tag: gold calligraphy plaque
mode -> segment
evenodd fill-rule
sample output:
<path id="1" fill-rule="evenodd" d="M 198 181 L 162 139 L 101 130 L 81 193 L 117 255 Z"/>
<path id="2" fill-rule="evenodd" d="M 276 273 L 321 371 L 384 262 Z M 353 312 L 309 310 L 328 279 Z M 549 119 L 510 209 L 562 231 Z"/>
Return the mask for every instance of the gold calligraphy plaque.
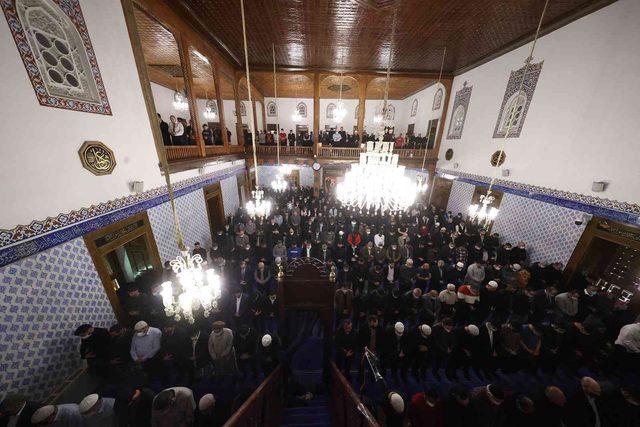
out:
<path id="1" fill-rule="evenodd" d="M 116 165 L 116 161 L 113 151 L 100 141 L 86 141 L 79 150 L 79 154 L 83 167 L 90 171 L 95 175 L 107 175 L 112 173 Z"/>

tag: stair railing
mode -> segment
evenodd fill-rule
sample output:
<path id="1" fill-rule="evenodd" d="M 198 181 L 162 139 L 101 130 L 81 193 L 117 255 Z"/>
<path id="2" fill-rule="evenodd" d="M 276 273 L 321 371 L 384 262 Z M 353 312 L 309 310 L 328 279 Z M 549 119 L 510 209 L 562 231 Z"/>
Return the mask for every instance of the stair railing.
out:
<path id="1" fill-rule="evenodd" d="M 276 368 L 260 385 L 230 418 L 224 425 L 224 427 L 276 427 L 280 425 L 283 407 L 283 392 L 284 388 L 283 367 L 281 363 Z"/>
<path id="2" fill-rule="evenodd" d="M 380 427 L 380 425 L 376 420 L 369 410 L 362 402 L 349 383 L 337 367 L 332 360 L 331 365 L 331 392 L 332 416 L 333 426 L 343 427 Z"/>

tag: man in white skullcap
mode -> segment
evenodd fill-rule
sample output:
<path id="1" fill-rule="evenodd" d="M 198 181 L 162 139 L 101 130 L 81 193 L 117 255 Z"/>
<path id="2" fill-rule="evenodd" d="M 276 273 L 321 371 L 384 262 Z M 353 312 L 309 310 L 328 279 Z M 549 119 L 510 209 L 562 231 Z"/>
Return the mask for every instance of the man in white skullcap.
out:
<path id="1" fill-rule="evenodd" d="M 381 372 L 386 375 L 386 369 L 390 368 L 392 375 L 399 382 L 398 371 L 400 367 L 403 379 L 406 383 L 407 377 L 407 373 L 410 361 L 408 355 L 410 351 L 409 338 L 405 332 L 405 325 L 401 322 L 396 322 L 392 329 L 387 332 L 387 339 L 382 351 L 383 356 L 381 366 Z"/>
<path id="2" fill-rule="evenodd" d="M 476 325 L 470 324 L 460 329 L 454 331 L 454 340 L 456 344 L 452 357 L 453 360 L 451 368 L 464 367 L 467 371 L 473 360 L 474 352 L 477 352 L 479 329 Z"/>
<path id="3" fill-rule="evenodd" d="M 134 334 L 132 339 L 130 352 L 133 362 L 140 364 L 146 370 L 149 375 L 155 375 L 158 368 L 159 361 L 155 358 L 161 347 L 162 332 L 158 328 L 150 327 L 146 322 L 141 320 L 136 323 L 134 327 Z"/>
<path id="4" fill-rule="evenodd" d="M 43 426 L 41 425 L 60 427 L 81 427 L 85 425 L 84 421 L 81 415 L 77 404 L 61 404 L 59 405 L 48 405 L 40 408 L 34 412 L 31 418 L 31 423 L 35 425 Z"/>
<path id="5" fill-rule="evenodd" d="M 220 426 L 224 424 L 224 420 L 221 416 L 222 411 L 216 409 L 216 400 L 213 394 L 208 393 L 204 395 L 199 402 L 195 414 L 195 420 L 194 427 L 209 427 Z"/>
<path id="6" fill-rule="evenodd" d="M 456 291 L 456 287 L 453 283 L 449 283 L 446 288 L 439 293 L 439 298 L 441 302 L 441 310 L 443 316 L 451 315 L 453 312 L 458 299 L 458 296 Z"/>
<path id="7" fill-rule="evenodd" d="M 276 335 L 266 334 L 261 337 L 258 353 L 260 364 L 264 374 L 265 378 L 275 369 L 279 362 L 280 341 Z"/>
<path id="8" fill-rule="evenodd" d="M 384 425 L 392 427 L 398 426 L 399 427 L 404 425 L 405 405 L 403 397 L 397 392 L 391 391 L 386 394 L 382 407 L 384 415 Z"/>
<path id="9" fill-rule="evenodd" d="M 91 394 L 82 399 L 79 405 L 79 410 L 84 419 L 86 424 L 97 427 L 113 427 L 115 424 L 115 420 L 114 407 L 115 399 L 101 397 L 97 394 Z"/>
<path id="10" fill-rule="evenodd" d="M 426 324 L 422 324 L 417 327 L 417 329 L 411 338 L 411 352 L 414 356 L 413 365 L 413 375 L 424 380 L 426 377 L 426 372 L 428 364 L 429 350 L 431 346 L 431 341 L 430 336 L 432 331 L 430 326 Z"/>

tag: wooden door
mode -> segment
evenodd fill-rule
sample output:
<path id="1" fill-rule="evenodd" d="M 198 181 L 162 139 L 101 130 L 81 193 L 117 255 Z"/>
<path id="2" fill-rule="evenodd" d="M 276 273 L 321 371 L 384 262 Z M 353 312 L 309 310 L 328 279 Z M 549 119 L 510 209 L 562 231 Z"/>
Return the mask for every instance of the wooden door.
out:
<path id="1" fill-rule="evenodd" d="M 223 229 L 226 220 L 224 210 L 223 199 L 221 191 L 220 183 L 216 183 L 205 187 L 203 189 L 211 233 L 216 234 L 219 230 Z"/>
<path id="2" fill-rule="evenodd" d="M 110 261 L 115 265 L 119 264 L 115 255 L 116 250 L 136 240 L 136 244 L 130 244 L 132 250 L 129 259 L 134 265 L 139 264 L 140 270 L 156 271 L 161 272 L 162 264 L 147 213 L 142 212 L 87 234 L 83 237 L 86 246 L 91 256 L 106 293 L 119 322 L 126 324 L 129 320 L 122 310 L 118 294 L 123 292 L 117 288 L 125 281 L 122 271 L 111 268 Z"/>
<path id="3" fill-rule="evenodd" d="M 409 124 L 407 129 L 406 136 L 409 136 L 414 134 L 415 124 Z"/>
<path id="4" fill-rule="evenodd" d="M 453 181 L 451 180 L 436 176 L 434 182 L 432 190 L 431 204 L 442 210 L 446 210 L 452 186 Z"/>
<path id="5" fill-rule="evenodd" d="M 292 183 L 296 188 L 300 188 L 300 171 L 298 170 L 294 170 L 291 172 L 290 179 Z"/>

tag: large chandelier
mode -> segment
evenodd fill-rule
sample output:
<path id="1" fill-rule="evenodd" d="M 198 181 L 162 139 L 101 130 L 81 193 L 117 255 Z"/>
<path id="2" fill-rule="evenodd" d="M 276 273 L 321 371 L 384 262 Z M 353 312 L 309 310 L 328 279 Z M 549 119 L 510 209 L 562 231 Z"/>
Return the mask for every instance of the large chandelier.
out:
<path id="1" fill-rule="evenodd" d="M 288 183 L 284 178 L 282 175 L 278 174 L 274 180 L 272 181 L 271 186 L 274 191 L 281 193 L 285 191 L 288 187 Z"/>
<path id="2" fill-rule="evenodd" d="M 271 210 L 271 201 L 264 199 L 264 191 L 256 187 L 256 190 L 252 191 L 253 199 L 246 203 L 246 209 L 248 214 L 252 217 L 257 217 L 262 218 L 266 217 L 270 214 Z"/>
<path id="3" fill-rule="evenodd" d="M 296 108 L 294 113 L 292 114 L 291 118 L 293 122 L 298 123 L 302 121 L 302 117 L 299 112 L 297 108 Z"/>
<path id="4" fill-rule="evenodd" d="M 179 111 L 186 111 L 188 108 L 188 103 L 184 94 L 180 91 L 176 90 L 174 93 L 173 108 Z"/>
<path id="5" fill-rule="evenodd" d="M 428 188 L 428 174 L 427 176 L 420 174 L 418 174 L 416 180 L 417 182 L 416 187 L 417 191 L 421 193 L 425 193 Z"/>
<path id="6" fill-rule="evenodd" d="M 178 283 L 174 285 L 170 280 L 162 283 L 161 295 L 166 315 L 173 318 L 177 321 L 184 319 L 193 324 L 195 320 L 194 313 L 202 308 L 204 317 L 208 317 L 212 309 L 216 309 L 221 295 L 221 283 L 220 278 L 213 269 L 203 270 L 203 258 L 198 254 L 192 256 L 186 250 L 169 263 L 177 277 Z"/>
<path id="7" fill-rule="evenodd" d="M 336 196 L 346 206 L 362 210 L 368 210 L 372 209 L 391 212 L 405 210 L 414 203 L 417 191 L 416 186 L 409 177 L 405 176 L 405 167 L 398 165 L 398 154 L 393 154 L 392 144 L 388 142 L 377 142 L 369 141 L 366 145 L 366 152 L 360 154 L 359 163 L 352 164 L 350 169 L 345 175 L 344 180 L 337 185 Z"/>
<path id="8" fill-rule="evenodd" d="M 334 110 L 333 115 L 335 123 L 341 123 L 344 119 L 346 117 L 347 111 L 342 101 L 338 101 L 336 108 Z"/>
<path id="9" fill-rule="evenodd" d="M 478 203 L 472 205 L 468 207 L 469 218 L 472 220 L 476 220 L 481 223 L 494 221 L 500 210 L 495 207 L 491 206 L 495 200 L 495 197 L 491 195 L 491 191 L 488 191 L 487 195 L 481 195 Z"/>

